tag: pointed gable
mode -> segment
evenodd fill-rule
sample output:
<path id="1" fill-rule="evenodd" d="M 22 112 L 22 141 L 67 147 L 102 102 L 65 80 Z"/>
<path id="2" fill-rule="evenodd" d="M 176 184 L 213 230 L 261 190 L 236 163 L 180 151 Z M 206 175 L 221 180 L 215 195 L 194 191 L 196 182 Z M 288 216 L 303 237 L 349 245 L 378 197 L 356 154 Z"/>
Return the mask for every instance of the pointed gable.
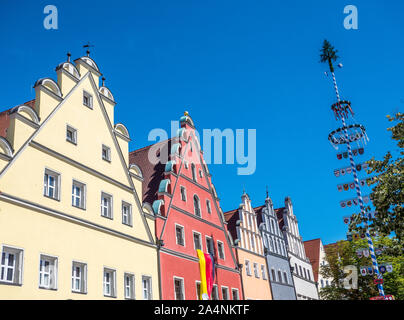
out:
<path id="1" fill-rule="evenodd" d="M 318 239 L 308 240 L 309 241 L 304 241 L 304 247 L 306 254 L 306 255 L 309 259 L 313 269 L 314 278 L 317 283 L 318 281 L 319 270 L 320 262 L 320 252 L 321 240 L 319 237 Z"/>

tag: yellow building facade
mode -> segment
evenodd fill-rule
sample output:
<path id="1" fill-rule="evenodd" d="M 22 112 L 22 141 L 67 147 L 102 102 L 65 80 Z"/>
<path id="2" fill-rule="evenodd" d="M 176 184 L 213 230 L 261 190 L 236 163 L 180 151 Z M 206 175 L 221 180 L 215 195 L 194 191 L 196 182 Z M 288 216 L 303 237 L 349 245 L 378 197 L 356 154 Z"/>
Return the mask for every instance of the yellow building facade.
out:
<path id="1" fill-rule="evenodd" d="M 241 277 L 244 295 L 244 300 L 272 300 L 272 294 L 269 279 L 267 263 L 264 254 L 264 250 L 262 238 L 258 227 L 256 213 L 252 207 L 250 197 L 245 193 L 242 194 L 242 202 L 238 209 L 223 213 L 227 222 L 227 227 L 233 239 L 238 262 L 242 267 Z"/>
<path id="2" fill-rule="evenodd" d="M 108 88 L 99 84 L 101 73 L 96 63 L 88 55 L 71 62 L 70 57 L 56 68 L 57 82 L 48 77 L 38 80 L 35 85 L 35 100 L 0 113 L 0 250 L 1 254 L 0 277 L 0 299 L 159 299 L 159 284 L 157 254 L 154 233 L 154 217 L 151 207 L 143 206 L 140 199 L 143 178 L 140 169 L 135 166 L 129 166 L 128 155 L 129 133 L 125 126 L 114 122 L 115 100 Z"/>

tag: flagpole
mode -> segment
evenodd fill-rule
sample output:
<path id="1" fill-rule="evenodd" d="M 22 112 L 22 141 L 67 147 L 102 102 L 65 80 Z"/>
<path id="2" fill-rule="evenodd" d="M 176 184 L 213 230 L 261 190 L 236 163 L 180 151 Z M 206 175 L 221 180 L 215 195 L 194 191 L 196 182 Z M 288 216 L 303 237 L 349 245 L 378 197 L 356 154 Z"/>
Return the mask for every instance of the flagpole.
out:
<path id="1" fill-rule="evenodd" d="M 348 118 L 348 114 L 345 108 L 342 112 L 340 109 L 341 105 L 341 101 L 335 75 L 332 64 L 332 59 L 335 60 L 337 59 L 336 53 L 333 49 L 328 48 L 327 52 L 323 51 L 326 55 L 324 61 L 328 61 L 330 67 L 330 71 L 332 75 L 333 83 L 337 99 L 337 110 L 341 119 L 343 127 L 342 127 L 344 134 L 345 142 L 347 145 L 349 159 L 354 178 L 355 187 L 361 211 L 361 217 L 366 218 L 366 211 L 364 206 L 359 182 L 356 170 L 356 167 L 348 135 L 348 130 L 344 114 L 345 112 Z M 367 219 L 364 219 L 365 231 L 372 261 L 374 273 L 375 273 L 378 279 L 383 279 L 382 275 L 379 271 L 377 260 L 374 249 L 373 241 L 369 232 L 369 227 L 367 221 Z M 380 296 L 385 296 L 384 289 L 382 284 L 377 284 Z M 349 110 L 353 113 L 351 108 L 348 103 Z M 366 134 L 365 132 L 363 137 L 365 140 Z M 338 113 L 335 113 L 336 117 L 338 118 Z"/>

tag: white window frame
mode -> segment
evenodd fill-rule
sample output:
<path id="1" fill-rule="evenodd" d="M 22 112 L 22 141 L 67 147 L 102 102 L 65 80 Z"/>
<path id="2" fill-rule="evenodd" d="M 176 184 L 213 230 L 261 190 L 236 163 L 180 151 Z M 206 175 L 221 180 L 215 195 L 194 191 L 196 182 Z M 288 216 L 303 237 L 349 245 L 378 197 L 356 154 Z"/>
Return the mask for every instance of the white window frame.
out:
<path id="1" fill-rule="evenodd" d="M 185 289 L 184 278 L 176 276 L 173 277 L 174 300 L 186 300 L 185 295 Z M 182 299 L 177 299 L 177 296 L 175 284 L 176 281 L 180 281 L 181 287 L 181 289 Z"/>
<path id="2" fill-rule="evenodd" d="M 260 278 L 259 276 L 258 263 L 255 262 L 253 263 L 254 275 L 256 278 Z"/>
<path id="3" fill-rule="evenodd" d="M 45 168 L 44 173 L 44 196 L 48 198 L 60 201 L 60 192 L 61 178 L 61 174 L 55 171 L 48 168 Z M 49 176 L 53 177 L 54 179 L 54 186 L 52 186 L 54 193 L 53 197 L 49 195 Z"/>
<path id="4" fill-rule="evenodd" d="M 289 281 L 286 271 L 283 271 L 283 277 L 286 284 L 290 283 L 289 282 Z"/>
<path id="5" fill-rule="evenodd" d="M 200 248 L 198 249 L 203 250 L 202 238 L 202 234 L 200 232 L 192 230 L 194 231 L 192 231 L 193 235 L 193 239 L 194 249 L 196 250 L 199 248 L 196 248 L 195 244 L 195 240 L 194 236 L 195 234 L 199 235 L 199 242 Z"/>
<path id="6" fill-rule="evenodd" d="M 233 288 L 231 289 L 232 295 L 232 300 L 240 300 L 239 290 L 237 288 Z M 234 293 L 236 292 L 237 299 L 234 299 Z"/>
<path id="7" fill-rule="evenodd" d="M 222 300 L 230 300 L 230 298 L 229 287 L 225 286 L 221 286 Z M 226 291 L 227 299 L 224 299 L 223 292 L 224 289 Z"/>
<path id="8" fill-rule="evenodd" d="M 91 109 L 93 109 L 93 96 L 88 92 L 84 90 L 83 91 L 83 105 Z M 89 102 L 88 103 L 87 105 L 85 102 L 85 98 L 87 98 Z"/>
<path id="9" fill-rule="evenodd" d="M 83 183 L 75 179 L 73 179 L 72 184 L 72 206 L 78 208 L 86 210 L 86 184 Z M 80 196 L 77 196 L 74 192 L 74 187 L 76 187 L 80 188 L 80 192 L 81 192 Z M 78 206 L 75 204 L 75 200 L 78 198 L 80 198 L 80 205 Z"/>
<path id="10" fill-rule="evenodd" d="M 201 203 L 199 196 L 196 194 L 193 195 L 193 200 L 194 212 L 195 216 L 200 217 L 198 218 L 202 218 L 202 214 Z M 198 206 L 199 214 L 198 216 L 195 204 L 195 196 L 198 200 L 197 202 Z"/>
<path id="11" fill-rule="evenodd" d="M 279 279 L 278 278 L 278 282 L 283 283 L 282 274 L 282 272 L 279 268 L 278 270 L 278 275 L 277 275 Z"/>
<path id="12" fill-rule="evenodd" d="M 127 225 L 132 227 L 133 226 L 132 209 L 132 205 L 129 203 L 125 201 L 122 201 L 121 205 L 122 219 L 122 224 Z M 128 210 L 127 214 L 125 216 L 124 211 L 124 208 L 127 208 Z M 127 216 L 127 221 L 126 223 L 124 217 Z"/>
<path id="13" fill-rule="evenodd" d="M 187 196 L 186 187 L 185 187 L 181 185 L 180 188 L 180 196 L 182 201 L 186 202 L 187 200 Z M 183 200 L 183 195 L 184 195 L 184 199 Z M 184 194 L 182 192 L 184 191 Z"/>
<path id="14" fill-rule="evenodd" d="M 134 274 L 129 272 L 125 272 L 124 275 L 124 298 L 128 300 L 135 300 L 135 276 Z M 129 287 L 126 281 L 128 277 L 130 280 Z M 129 288 L 129 295 L 127 295 L 127 291 Z"/>
<path id="15" fill-rule="evenodd" d="M 271 277 L 271 281 L 277 282 L 276 275 L 276 270 L 273 268 L 271 268 L 271 272 L 270 277 Z"/>
<path id="16" fill-rule="evenodd" d="M 261 264 L 261 268 L 262 278 L 263 280 L 267 280 L 266 272 L 266 268 L 265 266 Z"/>
<path id="17" fill-rule="evenodd" d="M 0 283 L 7 284 L 22 285 L 23 265 L 24 251 L 23 249 L 7 245 L 2 245 L 0 260 Z M 11 269 L 8 265 L 8 260 L 11 253 L 14 257 L 14 263 Z M 7 270 L 12 269 L 12 279 L 7 281 Z M 4 255 L 4 262 L 7 263 L 3 265 L 3 253 Z M 7 259 L 5 258 L 7 254 Z"/>
<path id="18" fill-rule="evenodd" d="M 184 226 L 176 223 L 175 226 L 175 234 L 176 244 L 181 246 L 185 247 L 185 230 Z M 181 228 L 181 235 L 183 242 L 183 244 L 178 243 L 177 231 L 177 227 Z"/>
<path id="19" fill-rule="evenodd" d="M 111 148 L 107 146 L 104 144 L 102 144 L 102 160 L 109 162 L 111 162 Z M 104 157 L 104 149 L 106 152 L 106 157 Z"/>
<path id="20" fill-rule="evenodd" d="M 58 286 L 58 257 L 46 254 L 40 254 L 39 257 L 39 274 L 38 285 L 40 289 L 55 290 L 57 290 Z M 49 270 L 47 273 L 42 267 L 42 261 L 47 262 L 49 262 Z M 41 279 L 45 279 L 46 274 L 49 277 L 48 280 L 49 281 L 47 285 L 41 282 Z"/>
<path id="21" fill-rule="evenodd" d="M 116 298 L 116 270 L 108 267 L 104 267 L 103 270 L 103 294 L 105 297 L 109 297 Z M 106 286 L 107 284 L 106 279 L 106 275 L 107 273 L 112 275 L 111 277 L 110 275 L 110 280 L 108 284 L 109 284 L 109 289 L 110 293 L 108 294 L 106 291 Z"/>
<path id="22" fill-rule="evenodd" d="M 113 219 L 113 197 L 112 195 L 102 191 L 101 194 L 101 216 L 106 218 Z M 106 208 L 104 205 L 104 197 L 110 198 L 109 199 L 109 215 L 104 215 L 104 208 Z"/>
<path id="23" fill-rule="evenodd" d="M 214 244 L 214 242 L 212 238 L 213 237 L 207 236 L 205 236 L 206 252 L 209 253 L 211 252 L 209 250 L 208 239 L 210 239 L 212 244 L 212 248 L 211 248 L 213 252 L 212 253 L 213 256 L 215 251 Z"/>
<path id="24" fill-rule="evenodd" d="M 74 260 L 72 262 L 72 275 L 71 280 L 72 278 L 72 284 L 71 291 L 74 293 L 81 293 L 86 294 L 87 292 L 87 265 L 88 264 Z M 75 286 L 76 280 L 79 280 L 80 288 L 76 290 Z M 80 275 L 78 278 L 76 275 L 76 268 L 80 268 Z"/>
<path id="25" fill-rule="evenodd" d="M 143 300 L 150 300 L 154 299 L 152 297 L 152 277 L 147 275 L 142 275 L 142 294 Z M 146 279 L 148 286 L 148 288 L 145 288 L 144 286 L 144 282 Z M 147 298 L 145 299 L 145 289 L 149 290 L 147 292 L 146 290 L 147 296 Z"/>
<path id="26" fill-rule="evenodd" d="M 77 145 L 77 129 L 67 124 L 66 127 L 66 141 L 71 143 L 75 145 Z M 69 139 L 68 134 L 68 132 L 71 132 L 72 136 L 72 139 Z"/>
<path id="27" fill-rule="evenodd" d="M 225 258 L 224 243 L 222 241 L 218 240 L 217 239 L 217 244 L 218 258 L 223 259 L 221 260 L 225 260 Z M 222 250 L 220 250 L 220 248 L 219 243 L 221 246 Z"/>
<path id="28" fill-rule="evenodd" d="M 203 177 L 203 174 L 201 169 L 199 169 L 198 173 L 199 171 L 199 176 L 202 180 Z"/>
<path id="29" fill-rule="evenodd" d="M 245 260 L 245 268 L 247 276 L 252 276 L 251 269 L 251 265 L 249 260 Z"/>
<path id="30" fill-rule="evenodd" d="M 200 300 L 200 290 L 198 290 L 198 285 L 201 286 L 201 281 L 195 281 L 196 298 L 196 300 Z M 213 289 L 212 292 L 213 294 Z"/>

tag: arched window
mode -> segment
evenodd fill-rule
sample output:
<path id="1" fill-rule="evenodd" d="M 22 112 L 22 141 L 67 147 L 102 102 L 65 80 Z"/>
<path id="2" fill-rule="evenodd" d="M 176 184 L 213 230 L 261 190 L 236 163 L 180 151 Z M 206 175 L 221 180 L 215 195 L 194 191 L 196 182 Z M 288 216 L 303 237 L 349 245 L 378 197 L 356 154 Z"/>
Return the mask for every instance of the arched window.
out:
<path id="1" fill-rule="evenodd" d="M 201 217 L 201 212 L 200 201 L 197 195 L 194 195 L 194 211 L 195 215 Z"/>
<path id="2" fill-rule="evenodd" d="M 195 164 L 192 163 L 191 167 L 192 173 L 192 178 L 195 182 L 197 181 L 196 174 Z"/>

